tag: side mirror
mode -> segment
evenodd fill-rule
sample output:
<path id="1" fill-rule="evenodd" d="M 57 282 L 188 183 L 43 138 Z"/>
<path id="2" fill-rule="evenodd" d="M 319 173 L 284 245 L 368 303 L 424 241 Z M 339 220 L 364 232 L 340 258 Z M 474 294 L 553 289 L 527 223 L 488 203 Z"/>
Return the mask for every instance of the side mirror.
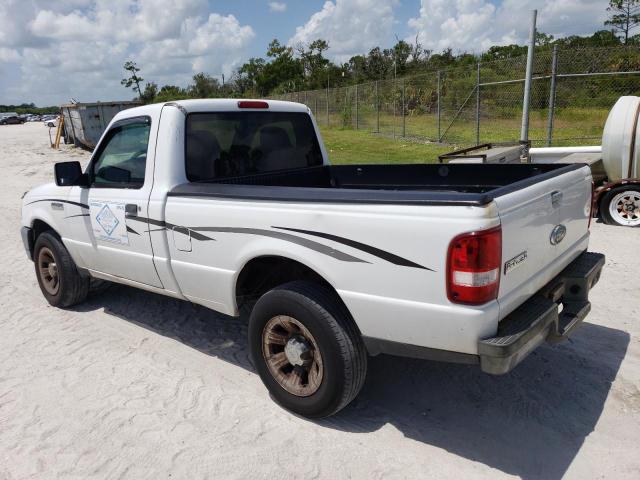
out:
<path id="1" fill-rule="evenodd" d="M 87 175 L 83 174 L 80 162 L 76 161 L 72 161 L 68 162 L 60 162 L 55 164 L 54 167 L 56 184 L 59 186 L 75 186 L 88 187 L 88 180 Z"/>

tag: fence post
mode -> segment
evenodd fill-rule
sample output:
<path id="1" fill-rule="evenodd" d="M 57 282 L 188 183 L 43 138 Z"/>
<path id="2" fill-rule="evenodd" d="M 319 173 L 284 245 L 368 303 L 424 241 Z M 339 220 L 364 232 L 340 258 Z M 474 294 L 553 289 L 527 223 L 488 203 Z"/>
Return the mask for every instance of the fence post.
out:
<path id="1" fill-rule="evenodd" d="M 378 80 L 376 80 L 375 83 L 375 91 L 376 113 L 376 133 L 380 133 L 380 105 L 378 87 Z"/>
<path id="2" fill-rule="evenodd" d="M 439 69 L 437 72 L 437 139 L 439 143 L 441 140 L 441 72 Z"/>
<path id="3" fill-rule="evenodd" d="M 395 77 L 394 77 L 392 93 L 393 91 L 393 137 L 395 140 L 396 136 L 396 126 L 397 120 L 396 122 L 397 110 L 397 82 Z"/>
<path id="4" fill-rule="evenodd" d="M 329 119 L 329 82 L 327 82 L 326 95 L 326 125 L 328 128 L 330 124 Z"/>
<path id="5" fill-rule="evenodd" d="M 536 22 L 537 10 L 532 10 L 531 15 L 531 21 L 529 35 L 529 40 L 527 58 L 525 82 L 524 89 L 523 108 L 521 130 L 521 142 L 528 142 L 529 124 L 529 112 L 531 92 L 532 73 L 533 67 L 535 44 Z"/>
<path id="6" fill-rule="evenodd" d="M 359 116 L 358 101 L 359 97 L 358 92 L 358 84 L 356 84 L 355 87 L 355 129 L 358 130 L 359 126 Z"/>
<path id="7" fill-rule="evenodd" d="M 557 45 L 554 44 L 552 54 L 551 71 L 550 88 L 548 110 L 547 135 L 546 140 L 546 146 L 550 148 L 552 141 L 553 128 L 554 120 L 555 101 L 556 95 L 556 87 L 557 65 Z"/>
<path id="8" fill-rule="evenodd" d="M 315 92 L 314 99 L 314 107 L 313 113 L 317 118 L 318 112 L 318 99 L 317 92 Z"/>
<path id="9" fill-rule="evenodd" d="M 405 105 L 405 94 L 406 96 L 405 89 L 405 80 L 403 77 L 402 86 L 402 94 L 401 98 L 402 104 L 401 112 L 402 116 L 402 136 L 405 137 L 406 135 L 406 126 Z"/>
<path id="10" fill-rule="evenodd" d="M 476 87 L 476 145 L 480 145 L 480 74 L 481 64 L 479 63 L 477 64 Z"/>

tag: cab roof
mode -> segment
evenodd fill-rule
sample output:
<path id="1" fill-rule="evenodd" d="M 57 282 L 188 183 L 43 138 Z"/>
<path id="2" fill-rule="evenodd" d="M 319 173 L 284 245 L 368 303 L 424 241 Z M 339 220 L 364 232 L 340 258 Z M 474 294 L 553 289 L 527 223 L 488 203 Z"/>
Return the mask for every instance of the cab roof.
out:
<path id="1" fill-rule="evenodd" d="M 304 104 L 292 102 L 275 100 L 253 99 L 188 99 L 140 106 L 124 110 L 117 114 L 118 119 L 127 118 L 134 116 L 145 115 L 158 110 L 165 106 L 173 106 L 182 110 L 185 114 L 199 112 L 218 112 L 241 111 L 263 111 L 294 112 L 309 113 L 309 108 Z M 269 108 L 240 108 L 239 102 L 266 102 Z"/>

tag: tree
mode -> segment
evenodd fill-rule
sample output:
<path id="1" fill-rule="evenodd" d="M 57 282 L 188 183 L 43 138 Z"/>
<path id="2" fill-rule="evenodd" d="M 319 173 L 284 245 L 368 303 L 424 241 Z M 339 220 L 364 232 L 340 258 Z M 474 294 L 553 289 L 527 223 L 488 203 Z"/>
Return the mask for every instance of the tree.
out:
<path id="1" fill-rule="evenodd" d="M 552 35 L 547 34 L 543 32 L 536 31 L 535 34 L 535 44 L 538 46 L 546 46 L 552 44 L 554 40 L 554 36 Z"/>
<path id="2" fill-rule="evenodd" d="M 142 94 L 140 94 L 140 100 L 145 104 L 154 102 L 155 99 L 158 94 L 158 87 L 156 83 L 150 82 L 145 85 L 145 88 Z"/>
<path id="3" fill-rule="evenodd" d="M 611 12 L 609 19 L 605 20 L 605 25 L 610 26 L 624 38 L 623 43 L 627 46 L 631 31 L 640 24 L 640 0 L 610 0 L 607 11 Z"/>
<path id="4" fill-rule="evenodd" d="M 301 62 L 306 83 L 306 88 L 312 89 L 321 88 L 326 84 L 326 75 L 327 67 L 330 61 L 322 55 L 329 48 L 329 44 L 325 40 L 317 39 L 309 44 L 306 49 L 304 45 L 298 45 L 296 48 Z"/>
<path id="5" fill-rule="evenodd" d="M 177 100 L 185 99 L 190 98 L 186 90 L 178 86 L 170 85 L 163 85 L 157 95 L 155 100 L 158 102 L 163 102 Z"/>
<path id="6" fill-rule="evenodd" d="M 219 97 L 221 92 L 221 86 L 218 80 L 202 72 L 193 76 L 193 85 L 189 86 L 188 91 L 190 96 L 194 98 L 210 98 Z"/>
<path id="7" fill-rule="evenodd" d="M 134 61 L 126 61 L 123 67 L 124 67 L 125 71 L 129 72 L 130 76 L 121 80 L 121 84 L 127 88 L 133 88 L 134 92 L 137 92 L 140 97 L 141 93 L 140 83 L 145 80 L 137 75 L 140 70 Z"/>

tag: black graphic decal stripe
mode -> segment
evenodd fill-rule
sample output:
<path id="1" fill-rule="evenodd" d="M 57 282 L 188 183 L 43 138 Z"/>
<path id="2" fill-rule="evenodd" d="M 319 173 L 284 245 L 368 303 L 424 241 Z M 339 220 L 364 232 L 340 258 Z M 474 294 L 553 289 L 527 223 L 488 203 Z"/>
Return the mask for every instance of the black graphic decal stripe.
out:
<path id="1" fill-rule="evenodd" d="M 87 204 L 71 201 L 59 199 L 39 199 L 28 203 L 28 205 L 31 204 L 41 202 L 58 202 L 65 203 L 73 205 L 78 206 L 85 209 L 89 209 L 89 207 Z"/>
<path id="2" fill-rule="evenodd" d="M 198 232 L 230 233 L 234 233 L 265 236 L 278 239 L 299 245 L 329 256 L 338 260 L 357 263 L 371 263 L 364 260 L 331 247 L 306 238 L 283 232 L 261 229 L 234 227 L 188 227 L 180 226 L 163 221 L 137 216 L 126 216 L 126 219 L 144 222 L 159 228 L 148 231 L 156 231 L 164 229 L 172 229 L 175 233 L 190 234 L 192 239 L 204 241 L 210 240 L 215 242 L 215 239 L 204 235 Z M 398 265 L 431 270 L 402 258 L 376 248 L 346 239 L 341 239 L 343 243 L 379 257 Z M 299 233 L 308 233 L 300 229 Z M 286 229 L 281 227 L 273 227 L 275 228 Z"/>
<path id="3" fill-rule="evenodd" d="M 140 235 L 139 233 L 129 226 L 127 224 L 126 228 L 127 232 L 132 233 L 136 235 Z"/>
<path id="4" fill-rule="evenodd" d="M 334 241 L 351 247 L 360 250 L 397 265 L 434 271 L 427 267 L 422 266 L 404 258 L 391 253 L 363 243 L 326 233 L 293 228 L 279 227 L 274 226 L 273 228 L 291 231 L 319 237 Z"/>
<path id="5" fill-rule="evenodd" d="M 189 227 L 190 230 L 225 233 L 236 233 L 265 236 L 282 240 L 297 244 L 342 261 L 362 263 L 370 263 L 366 261 L 330 247 L 311 240 L 282 232 L 261 229 L 226 227 Z"/>
<path id="6" fill-rule="evenodd" d="M 81 217 L 86 217 L 91 216 L 88 214 L 78 214 L 74 215 L 71 215 L 63 217 L 66 219 L 68 218 Z"/>
<path id="7" fill-rule="evenodd" d="M 216 241 L 212 238 L 199 233 L 190 228 L 178 226 L 167 222 L 144 217 L 136 216 L 132 216 L 126 215 L 125 218 L 129 220 L 134 220 L 147 223 L 154 226 L 159 227 L 159 229 L 149 230 L 150 231 L 159 231 L 165 229 L 172 229 L 180 233 L 186 234 L 190 234 L 191 238 L 201 241 Z"/>

